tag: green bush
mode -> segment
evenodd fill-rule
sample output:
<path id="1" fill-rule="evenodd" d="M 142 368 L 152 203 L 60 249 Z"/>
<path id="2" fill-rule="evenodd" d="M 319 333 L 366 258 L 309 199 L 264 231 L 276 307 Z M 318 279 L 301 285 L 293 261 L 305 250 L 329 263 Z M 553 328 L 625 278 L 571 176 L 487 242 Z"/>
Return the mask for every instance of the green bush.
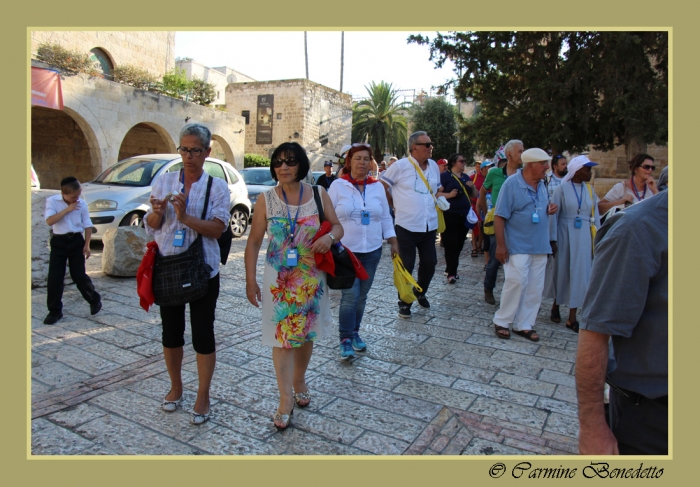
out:
<path id="1" fill-rule="evenodd" d="M 216 98 L 216 94 L 215 85 L 194 76 L 190 83 L 191 96 L 189 101 L 204 106 L 209 106 Z"/>
<path id="2" fill-rule="evenodd" d="M 256 154 L 244 154 L 244 167 L 269 167 L 271 162 L 269 158 Z"/>
<path id="3" fill-rule="evenodd" d="M 153 88 L 156 83 L 156 77 L 145 70 L 131 65 L 122 65 L 114 68 L 112 73 L 114 81 L 131 86 L 138 89 L 143 89 L 147 90 Z"/>
<path id="4" fill-rule="evenodd" d="M 71 51 L 64 48 L 58 44 L 52 44 L 44 43 L 39 45 L 37 52 L 37 58 L 41 61 L 64 70 L 78 73 L 82 73 L 94 76 L 99 73 L 94 67 L 93 63 L 90 59 L 89 55 L 76 50 Z"/>
<path id="5" fill-rule="evenodd" d="M 191 83 L 187 78 L 184 69 L 175 68 L 162 76 L 162 90 L 163 94 L 179 99 L 183 99 L 191 91 Z"/>

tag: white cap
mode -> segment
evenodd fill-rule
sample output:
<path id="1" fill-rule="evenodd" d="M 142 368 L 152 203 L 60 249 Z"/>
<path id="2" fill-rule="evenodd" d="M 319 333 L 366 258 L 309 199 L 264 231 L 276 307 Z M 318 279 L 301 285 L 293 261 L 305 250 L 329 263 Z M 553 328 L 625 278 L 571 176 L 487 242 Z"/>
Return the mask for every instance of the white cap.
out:
<path id="1" fill-rule="evenodd" d="M 546 161 L 550 161 L 551 157 L 543 150 L 539 148 L 531 148 L 524 151 L 521 156 L 521 159 L 524 165 L 525 164 L 533 162 Z"/>
<path id="2" fill-rule="evenodd" d="M 340 157 L 343 158 L 344 158 L 346 153 L 352 148 L 352 145 L 350 144 L 346 144 L 348 145 L 344 145 L 339 153 Z"/>
<path id="3" fill-rule="evenodd" d="M 589 160 L 587 156 L 583 155 L 575 157 L 568 163 L 567 167 L 568 173 L 562 178 L 562 184 L 572 179 L 578 170 L 585 166 L 590 166 L 590 167 L 598 165 L 598 164 Z"/>

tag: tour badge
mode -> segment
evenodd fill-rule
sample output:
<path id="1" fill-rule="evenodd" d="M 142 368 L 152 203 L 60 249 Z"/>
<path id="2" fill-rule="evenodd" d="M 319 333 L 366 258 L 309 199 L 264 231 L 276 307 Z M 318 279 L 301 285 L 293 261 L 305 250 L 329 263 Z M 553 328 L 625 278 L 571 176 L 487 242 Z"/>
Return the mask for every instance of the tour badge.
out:
<path id="1" fill-rule="evenodd" d="M 581 218 L 577 216 L 574 221 L 574 226 L 577 230 L 578 229 L 582 228 L 582 220 Z"/>
<path id="2" fill-rule="evenodd" d="M 539 215 L 537 211 L 536 211 L 532 213 L 532 222 L 535 223 L 539 223 L 540 219 L 539 220 Z"/>
<path id="3" fill-rule="evenodd" d="M 296 267 L 298 263 L 298 252 L 296 248 L 292 248 L 294 249 L 287 249 L 285 255 L 285 262 L 286 267 Z"/>
<path id="4" fill-rule="evenodd" d="M 370 223 L 370 212 L 365 210 L 361 212 L 361 224 L 364 225 L 369 225 Z"/>
<path id="5" fill-rule="evenodd" d="M 179 229 L 181 230 L 176 230 L 174 237 L 173 244 L 174 247 L 182 247 L 184 243 L 185 231 L 184 229 Z"/>

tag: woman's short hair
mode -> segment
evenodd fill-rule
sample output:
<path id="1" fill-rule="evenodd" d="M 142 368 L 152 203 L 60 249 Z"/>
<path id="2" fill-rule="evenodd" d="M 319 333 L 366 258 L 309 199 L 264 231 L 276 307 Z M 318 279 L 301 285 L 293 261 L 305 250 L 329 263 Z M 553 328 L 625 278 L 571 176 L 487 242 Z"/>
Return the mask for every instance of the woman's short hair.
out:
<path id="1" fill-rule="evenodd" d="M 633 157 L 629 162 L 629 167 L 632 174 L 634 173 L 635 169 L 643 164 L 645 160 L 650 160 L 654 163 L 654 158 L 647 154 L 640 154 Z"/>
<path id="2" fill-rule="evenodd" d="M 191 135 L 197 137 L 200 141 L 201 144 L 204 149 L 210 148 L 212 138 L 212 134 L 208 128 L 202 124 L 196 123 L 192 123 L 184 126 L 180 133 L 179 137 L 180 141 L 184 136 Z"/>
<path id="3" fill-rule="evenodd" d="M 465 156 L 461 155 L 463 154 L 458 153 L 451 155 L 447 160 L 447 168 L 450 172 L 460 156 L 463 157 Z"/>
<path id="4" fill-rule="evenodd" d="M 366 151 L 370 154 L 370 158 L 372 158 L 372 150 L 370 146 L 362 145 L 357 145 L 353 144 L 346 154 L 345 161 L 345 166 L 348 170 L 348 174 L 350 174 L 352 157 L 357 153 L 362 151 Z"/>
<path id="5" fill-rule="evenodd" d="M 291 154 L 291 157 L 298 161 L 298 168 L 295 180 L 298 182 L 306 178 L 310 168 L 310 163 L 306 152 L 301 145 L 295 142 L 285 142 L 276 148 L 271 157 L 270 173 L 273 180 L 278 181 L 277 176 L 274 168 L 272 162 L 278 159 L 285 154 Z"/>

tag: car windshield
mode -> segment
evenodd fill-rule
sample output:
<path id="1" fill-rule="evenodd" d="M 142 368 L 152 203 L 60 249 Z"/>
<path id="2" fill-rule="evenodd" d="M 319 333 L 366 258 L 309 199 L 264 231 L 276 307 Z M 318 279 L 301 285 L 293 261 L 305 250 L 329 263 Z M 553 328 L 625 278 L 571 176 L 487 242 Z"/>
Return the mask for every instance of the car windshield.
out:
<path id="1" fill-rule="evenodd" d="M 106 170 L 96 178 L 93 182 L 99 184 L 106 184 L 143 187 L 150 186 L 153 178 L 160 168 L 170 161 L 166 159 L 154 159 L 146 157 L 133 157 L 119 162 Z"/>
<path id="2" fill-rule="evenodd" d="M 240 171 L 244 181 L 247 185 L 256 185 L 275 186 L 277 183 L 272 178 L 270 174 L 269 169 L 259 170 L 248 170 L 244 169 Z"/>

